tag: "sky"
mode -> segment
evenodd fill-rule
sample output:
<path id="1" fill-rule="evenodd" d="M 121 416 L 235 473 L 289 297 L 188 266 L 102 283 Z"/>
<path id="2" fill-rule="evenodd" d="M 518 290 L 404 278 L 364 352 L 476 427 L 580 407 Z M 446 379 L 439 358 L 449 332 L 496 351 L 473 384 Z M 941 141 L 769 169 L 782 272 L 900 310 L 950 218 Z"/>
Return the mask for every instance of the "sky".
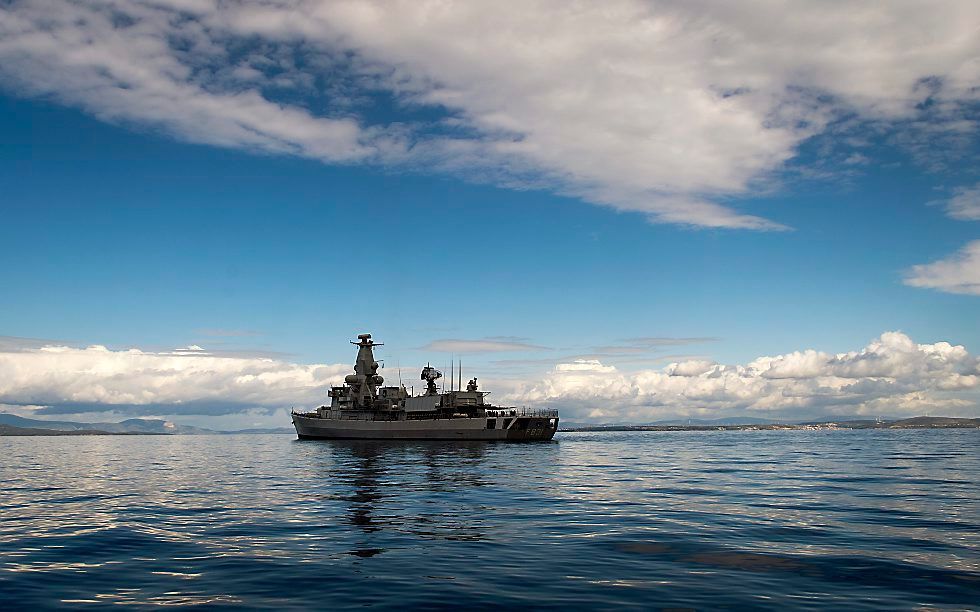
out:
<path id="1" fill-rule="evenodd" d="M 666 418 L 980 415 L 980 5 L 975 2 L 698 2 L 502 3 L 158 0 L 11 0 L 0 9 L 0 410 L 39 418 L 102 421 L 141 416 L 222 429 L 289 425 L 288 409 L 314 407 L 352 368 L 356 333 L 374 333 L 387 380 L 421 388 L 419 368 L 462 360 L 465 378 L 476 375 L 496 403 L 557 407 L 568 422 L 648 422 Z"/>

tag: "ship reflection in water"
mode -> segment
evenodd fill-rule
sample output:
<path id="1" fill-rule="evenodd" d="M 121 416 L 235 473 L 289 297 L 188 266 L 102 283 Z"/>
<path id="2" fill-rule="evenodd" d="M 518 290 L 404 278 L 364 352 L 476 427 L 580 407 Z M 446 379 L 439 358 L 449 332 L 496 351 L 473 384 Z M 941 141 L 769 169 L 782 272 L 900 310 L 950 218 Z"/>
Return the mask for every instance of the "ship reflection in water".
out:
<path id="1" fill-rule="evenodd" d="M 0 481 L 0 609 L 121 604 L 250 608 L 474 607 L 655 607 L 786 609 L 815 607 L 880 608 L 972 608 L 980 599 L 979 430 L 561 433 L 555 441 L 532 444 L 489 442 L 301 441 L 285 435 L 44 438 L 0 438 Z"/>
<path id="2" fill-rule="evenodd" d="M 465 494 L 466 488 L 489 484 L 479 467 L 486 454 L 488 442 L 411 442 L 354 440 L 335 440 L 327 442 L 320 441 L 311 444 L 327 445 L 332 458 L 348 469 L 338 471 L 331 469 L 322 476 L 334 489 L 351 491 L 343 498 L 350 503 L 347 512 L 349 523 L 364 532 L 365 536 L 349 554 L 363 558 L 372 557 L 384 552 L 384 548 L 373 547 L 371 535 L 384 529 L 411 534 L 421 538 L 437 538 L 449 540 L 481 540 L 479 526 L 482 517 L 473 509 L 451 505 L 447 508 L 430 506 L 419 513 L 401 514 L 400 510 L 408 510 L 398 503 L 397 495 L 404 494 L 406 486 L 434 494 L 452 494 L 455 498 Z M 397 483 L 406 474 L 399 468 L 416 463 L 424 477 L 413 483 Z M 397 474 L 390 473 L 393 468 L 398 470 Z"/>

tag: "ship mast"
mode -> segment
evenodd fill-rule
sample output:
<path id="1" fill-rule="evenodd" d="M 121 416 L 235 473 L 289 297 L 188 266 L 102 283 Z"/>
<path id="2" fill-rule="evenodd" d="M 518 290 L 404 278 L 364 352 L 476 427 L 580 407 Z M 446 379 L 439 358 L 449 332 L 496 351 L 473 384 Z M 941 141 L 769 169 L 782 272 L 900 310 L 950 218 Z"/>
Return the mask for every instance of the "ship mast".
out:
<path id="1" fill-rule="evenodd" d="M 354 369 L 356 374 L 348 375 L 344 381 L 350 385 L 353 399 L 356 405 L 367 408 L 373 404 L 377 393 L 377 387 L 384 383 L 384 378 L 376 373 L 380 364 L 374 359 L 373 346 L 383 346 L 383 343 L 375 343 L 371 338 L 371 334 L 358 334 L 358 342 L 351 341 L 351 344 L 359 347 Z"/>

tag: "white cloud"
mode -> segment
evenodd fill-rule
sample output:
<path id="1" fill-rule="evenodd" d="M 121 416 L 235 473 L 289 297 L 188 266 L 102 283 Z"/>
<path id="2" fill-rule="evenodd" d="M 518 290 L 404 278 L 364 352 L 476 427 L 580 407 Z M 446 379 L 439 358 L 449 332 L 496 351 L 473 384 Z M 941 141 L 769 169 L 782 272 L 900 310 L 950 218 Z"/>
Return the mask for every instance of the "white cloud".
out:
<path id="1" fill-rule="evenodd" d="M 930 288 L 949 293 L 975 295 L 980 295 L 980 240 L 974 240 L 949 257 L 927 264 L 916 265 L 907 270 L 904 281 L 906 285 L 923 288 Z M 962 187 L 953 191 L 953 195 L 945 203 L 947 215 L 952 218 L 965 221 L 980 220 L 980 183 L 972 187 Z"/>
<path id="2" fill-rule="evenodd" d="M 976 240 L 969 243 L 952 256 L 932 263 L 913 266 L 907 273 L 904 283 L 916 287 L 934 289 L 950 293 L 976 295 L 980 295 L 980 240 Z"/>
<path id="3" fill-rule="evenodd" d="M 962 188 L 956 190 L 953 195 L 948 201 L 946 206 L 947 214 L 954 219 L 973 221 L 980 220 L 980 182 L 972 187 Z"/>
<path id="4" fill-rule="evenodd" d="M 723 365 L 701 360 L 673 363 L 662 369 L 626 373 L 596 361 L 559 364 L 542 380 L 519 385 L 507 395 L 512 402 L 553 405 L 562 408 L 567 419 L 600 418 L 605 420 L 642 422 L 673 415 L 714 415 L 750 411 L 779 415 L 791 413 L 898 414 L 946 413 L 980 415 L 980 361 L 961 347 L 947 343 L 917 344 L 901 332 L 888 332 L 859 351 L 835 354 L 806 350 L 773 357 L 761 357 L 745 365 Z"/>
<path id="5" fill-rule="evenodd" d="M 283 0 L 259 2 L 203 0 L 94 0 L 85 4 L 61 0 L 18 0 L 0 5 L 0 77 L 9 86 L 78 106 L 103 119 L 160 129 L 181 139 L 275 154 L 299 155 L 334 163 L 372 163 L 440 170 L 517 187 L 544 187 L 618 209 L 645 213 L 655 221 L 707 227 L 781 229 L 778 223 L 734 210 L 729 198 L 745 195 L 795 155 L 797 146 L 842 113 L 873 121 L 962 120 L 961 104 L 977 101 L 980 5 L 972 0 L 867 2 L 833 5 L 817 2 L 764 2 L 750 6 L 718 0 L 645 2 L 630 0 L 572 4 L 555 0 L 524 1 L 519 9 L 501 2 L 402 2 Z M 448 110 L 451 117 L 440 123 L 417 121 L 369 124 L 362 105 L 380 91 L 393 95 L 403 109 L 418 106 Z"/>
<path id="6" fill-rule="evenodd" d="M 900 414 L 980 414 L 980 361 L 962 347 L 947 343 L 917 344 L 901 332 L 887 332 L 860 351 L 836 354 L 808 350 L 757 359 L 743 365 L 723 365 L 700 359 L 672 363 L 663 368 L 626 372 L 591 358 L 558 364 L 541 380 L 480 380 L 503 403 L 558 406 L 566 420 L 592 419 L 641 422 L 674 415 L 720 415 L 750 411 L 779 415 L 795 413 Z M 350 364 L 296 364 L 280 360 L 215 356 L 199 350 L 189 353 L 112 350 L 100 345 L 87 347 L 49 346 L 0 351 L 0 405 L 31 407 L 29 413 L 67 414 L 162 415 L 221 417 L 312 406 L 325 402 L 327 389 L 352 371 Z"/>
<path id="7" fill-rule="evenodd" d="M 672 376 L 691 376 L 689 377 L 699 376 L 712 370 L 716 365 L 715 363 L 707 360 L 688 360 L 688 361 L 673 363 L 668 366 L 665 371 Z"/>
<path id="8" fill-rule="evenodd" d="M 136 349 L 115 351 L 97 345 L 84 348 L 49 346 L 0 353 L 0 403 L 49 406 L 55 412 L 93 412 L 100 409 L 152 414 L 160 407 L 169 407 L 168 414 L 224 414 L 242 411 L 248 408 L 311 407 L 326 401 L 326 391 L 331 384 L 339 384 L 351 369 L 351 365 L 301 365 L 270 359 L 219 357 L 209 355 L 199 347 L 169 352 L 146 352 Z"/>
<path id="9" fill-rule="evenodd" d="M 555 372 L 574 372 L 601 373 L 608 373 L 615 372 L 615 368 L 611 366 L 605 366 L 598 360 L 588 359 L 590 360 L 581 359 L 568 363 L 560 363 L 555 366 Z"/>

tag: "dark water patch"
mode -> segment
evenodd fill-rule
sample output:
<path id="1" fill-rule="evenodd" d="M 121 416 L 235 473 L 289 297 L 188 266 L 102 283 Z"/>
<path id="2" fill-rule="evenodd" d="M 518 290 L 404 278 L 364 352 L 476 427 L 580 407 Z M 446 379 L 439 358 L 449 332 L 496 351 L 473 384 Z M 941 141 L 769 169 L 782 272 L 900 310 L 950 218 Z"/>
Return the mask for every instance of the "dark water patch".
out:
<path id="1" fill-rule="evenodd" d="M 356 556 L 362 558 L 368 558 L 373 557 L 382 553 L 386 550 L 385 549 L 377 548 L 370 548 L 368 549 L 360 549 L 352 550 L 347 552 L 348 555 Z"/>
<path id="2" fill-rule="evenodd" d="M 108 496 L 93 494 L 94 495 L 71 496 L 51 498 L 38 500 L 36 503 L 43 505 L 46 504 L 81 504 L 121 497 L 125 497 L 125 495 Z"/>
<path id="3" fill-rule="evenodd" d="M 912 593 L 928 593 L 938 603 L 959 604 L 968 602 L 979 593 L 980 573 L 934 568 L 864 556 L 825 556 L 821 557 L 765 553 L 719 547 L 709 543 L 691 541 L 653 542 L 630 542 L 617 544 L 616 548 L 624 553 L 658 556 L 663 561 L 687 566 L 700 565 L 720 569 L 746 572 L 794 574 L 810 579 L 839 585 L 852 584 L 862 587 L 884 588 Z"/>

